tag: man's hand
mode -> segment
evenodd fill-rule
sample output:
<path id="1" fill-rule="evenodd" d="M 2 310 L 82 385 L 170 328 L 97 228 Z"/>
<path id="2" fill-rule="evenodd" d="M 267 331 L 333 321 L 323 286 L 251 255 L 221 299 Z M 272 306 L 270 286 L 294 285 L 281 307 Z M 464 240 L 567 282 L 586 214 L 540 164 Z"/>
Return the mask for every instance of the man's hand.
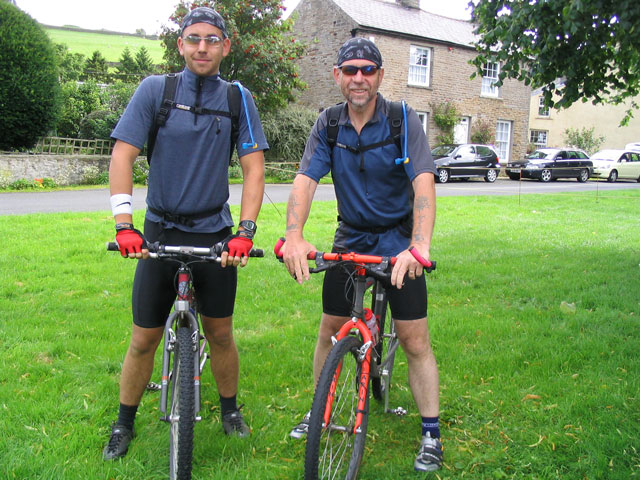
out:
<path id="1" fill-rule="evenodd" d="M 391 278 L 391 283 L 399 289 L 403 286 L 405 274 L 411 280 L 415 279 L 423 274 L 423 266 L 414 256 L 408 248 L 396 256 L 396 262 L 393 268 Z M 422 258 L 428 261 L 429 259 L 429 250 L 425 248 L 421 249 L 415 246 L 415 247 Z"/>
<path id="2" fill-rule="evenodd" d="M 232 266 L 236 267 L 239 265 L 242 267 L 246 266 L 249 257 L 249 253 L 253 247 L 253 243 L 251 239 L 241 236 L 233 235 L 226 242 L 225 248 L 221 256 L 221 267 Z"/>
<path id="3" fill-rule="evenodd" d="M 287 239 L 287 240 L 282 246 L 280 251 L 282 255 L 285 264 L 292 277 L 300 284 L 310 279 L 309 267 L 307 257 L 309 253 L 317 251 L 313 245 L 305 241 L 304 239 L 296 240 Z"/>
<path id="4" fill-rule="evenodd" d="M 122 256 L 132 258 L 148 258 L 148 251 L 146 242 L 142 234 L 139 230 L 132 228 L 127 228 L 118 230 L 115 237 L 119 247 Z"/>

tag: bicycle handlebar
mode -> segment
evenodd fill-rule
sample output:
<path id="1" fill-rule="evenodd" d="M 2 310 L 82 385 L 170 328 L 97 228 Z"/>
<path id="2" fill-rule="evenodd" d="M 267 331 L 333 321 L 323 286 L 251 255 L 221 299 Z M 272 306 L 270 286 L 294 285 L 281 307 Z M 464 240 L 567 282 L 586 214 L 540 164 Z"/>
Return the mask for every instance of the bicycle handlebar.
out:
<path id="1" fill-rule="evenodd" d="M 214 260 L 219 261 L 224 247 L 224 243 L 217 243 L 210 247 L 179 246 L 163 245 L 158 242 L 148 243 L 149 257 L 151 258 L 183 256 L 191 256 L 206 257 L 210 260 Z M 249 257 L 264 257 L 264 251 L 261 249 L 252 249 L 249 253 Z M 107 242 L 106 247 L 107 251 L 120 251 L 117 242 Z"/>
<path id="2" fill-rule="evenodd" d="M 354 252 L 340 253 L 314 252 L 310 252 L 307 256 L 308 260 L 336 262 L 342 262 L 346 261 L 358 264 L 372 264 L 377 265 L 385 263 L 394 265 L 396 261 L 396 257 L 386 257 L 373 255 L 359 254 Z M 436 262 L 424 259 L 413 246 L 409 250 L 417 261 L 424 267 L 425 271 L 429 273 L 436 269 Z M 285 238 L 281 237 L 274 247 L 274 253 L 279 260 L 282 261 L 282 256 L 281 249 L 285 242 Z"/>

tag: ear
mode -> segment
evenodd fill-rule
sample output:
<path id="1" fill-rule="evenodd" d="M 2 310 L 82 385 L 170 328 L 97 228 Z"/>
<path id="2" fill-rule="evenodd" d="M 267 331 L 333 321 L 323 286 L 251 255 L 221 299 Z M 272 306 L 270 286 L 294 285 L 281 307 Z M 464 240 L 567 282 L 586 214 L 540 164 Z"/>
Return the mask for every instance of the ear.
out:
<path id="1" fill-rule="evenodd" d="M 184 45 L 183 40 L 181 36 L 180 35 L 177 39 L 177 44 L 180 55 L 183 56 L 184 54 Z"/>
<path id="2" fill-rule="evenodd" d="M 223 47 L 222 45 L 223 50 L 222 53 L 223 57 L 225 57 L 230 53 L 231 47 L 231 43 L 229 38 L 228 37 L 223 40 Z"/>
<path id="3" fill-rule="evenodd" d="M 333 76 L 336 83 L 337 84 L 339 85 L 340 83 L 340 76 L 341 72 L 340 69 L 335 66 L 333 68 Z"/>
<path id="4" fill-rule="evenodd" d="M 379 84 L 383 82 L 382 81 L 384 76 L 384 68 L 381 67 L 379 70 Z"/>

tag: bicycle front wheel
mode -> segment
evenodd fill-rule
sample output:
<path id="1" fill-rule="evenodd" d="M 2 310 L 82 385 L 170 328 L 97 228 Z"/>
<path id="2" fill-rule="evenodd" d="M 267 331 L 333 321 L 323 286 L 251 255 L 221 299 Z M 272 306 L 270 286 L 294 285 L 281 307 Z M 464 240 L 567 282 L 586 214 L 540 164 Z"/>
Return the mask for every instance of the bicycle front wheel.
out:
<path id="1" fill-rule="evenodd" d="M 174 361 L 172 377 L 173 383 L 170 416 L 170 480 L 187 480 L 191 479 L 195 415 L 194 378 L 194 351 L 190 328 L 178 328 L 176 351 L 174 351 Z"/>
<path id="2" fill-rule="evenodd" d="M 357 475 L 363 455 L 368 423 L 368 409 L 369 403 L 368 388 L 360 428 L 354 433 L 356 419 L 362 362 L 358 358 L 358 349 L 363 345 L 360 340 L 352 336 L 346 336 L 333 347 L 324 364 L 316 389 L 311 412 L 306 446 L 305 479 L 355 479 Z M 329 423 L 324 426 L 324 416 L 333 380 L 339 370 L 339 374 L 335 380 L 335 392 L 332 405 Z"/>

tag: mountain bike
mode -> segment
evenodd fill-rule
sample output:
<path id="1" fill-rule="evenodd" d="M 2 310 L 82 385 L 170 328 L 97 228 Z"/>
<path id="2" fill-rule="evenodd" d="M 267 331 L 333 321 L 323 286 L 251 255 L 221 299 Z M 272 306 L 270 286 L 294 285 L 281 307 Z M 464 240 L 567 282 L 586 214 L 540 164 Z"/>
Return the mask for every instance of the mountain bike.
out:
<path id="1" fill-rule="evenodd" d="M 342 253 L 310 252 L 307 259 L 315 261 L 316 267 L 309 269 L 310 273 L 318 273 L 333 268 L 347 268 L 351 275 L 346 287 L 352 289 L 352 308 L 351 317 L 332 338 L 333 346 L 324 364 L 316 387 L 309 420 L 305 457 L 305 479 L 356 479 L 361 462 L 365 445 L 369 411 L 369 387 L 375 399 L 383 402 L 385 412 L 401 416 L 407 413 L 402 407 L 389 409 L 389 394 L 396 350 L 399 345 L 393 318 L 387 315 L 388 307 L 386 289 L 390 287 L 390 274 L 396 258 L 359 254 L 354 252 Z M 415 257 L 423 266 L 427 273 L 436 269 L 436 263 L 422 259 L 417 252 L 412 251 Z M 282 258 L 280 250 L 284 241 L 281 237 L 273 250 L 278 258 Z M 364 308 L 367 291 L 371 291 L 371 308 Z"/>
<path id="2" fill-rule="evenodd" d="M 224 245 L 219 243 L 209 247 L 177 246 L 162 245 L 157 242 L 148 244 L 149 258 L 178 263 L 178 269 L 176 275 L 176 298 L 173 309 L 165 324 L 162 368 L 160 409 L 163 415 L 160 419 L 170 424 L 169 461 L 169 479 L 174 480 L 191 480 L 194 431 L 194 424 L 202 419 L 199 414 L 201 408 L 200 381 L 202 372 L 209 356 L 206 352 L 207 340 L 201 332 L 200 317 L 197 307 L 191 265 L 200 262 L 220 262 Z M 249 257 L 263 257 L 263 250 L 255 249 L 250 252 Z M 111 251 L 120 251 L 116 242 L 109 242 L 106 248 Z M 148 388 L 153 389 L 153 382 Z"/>

